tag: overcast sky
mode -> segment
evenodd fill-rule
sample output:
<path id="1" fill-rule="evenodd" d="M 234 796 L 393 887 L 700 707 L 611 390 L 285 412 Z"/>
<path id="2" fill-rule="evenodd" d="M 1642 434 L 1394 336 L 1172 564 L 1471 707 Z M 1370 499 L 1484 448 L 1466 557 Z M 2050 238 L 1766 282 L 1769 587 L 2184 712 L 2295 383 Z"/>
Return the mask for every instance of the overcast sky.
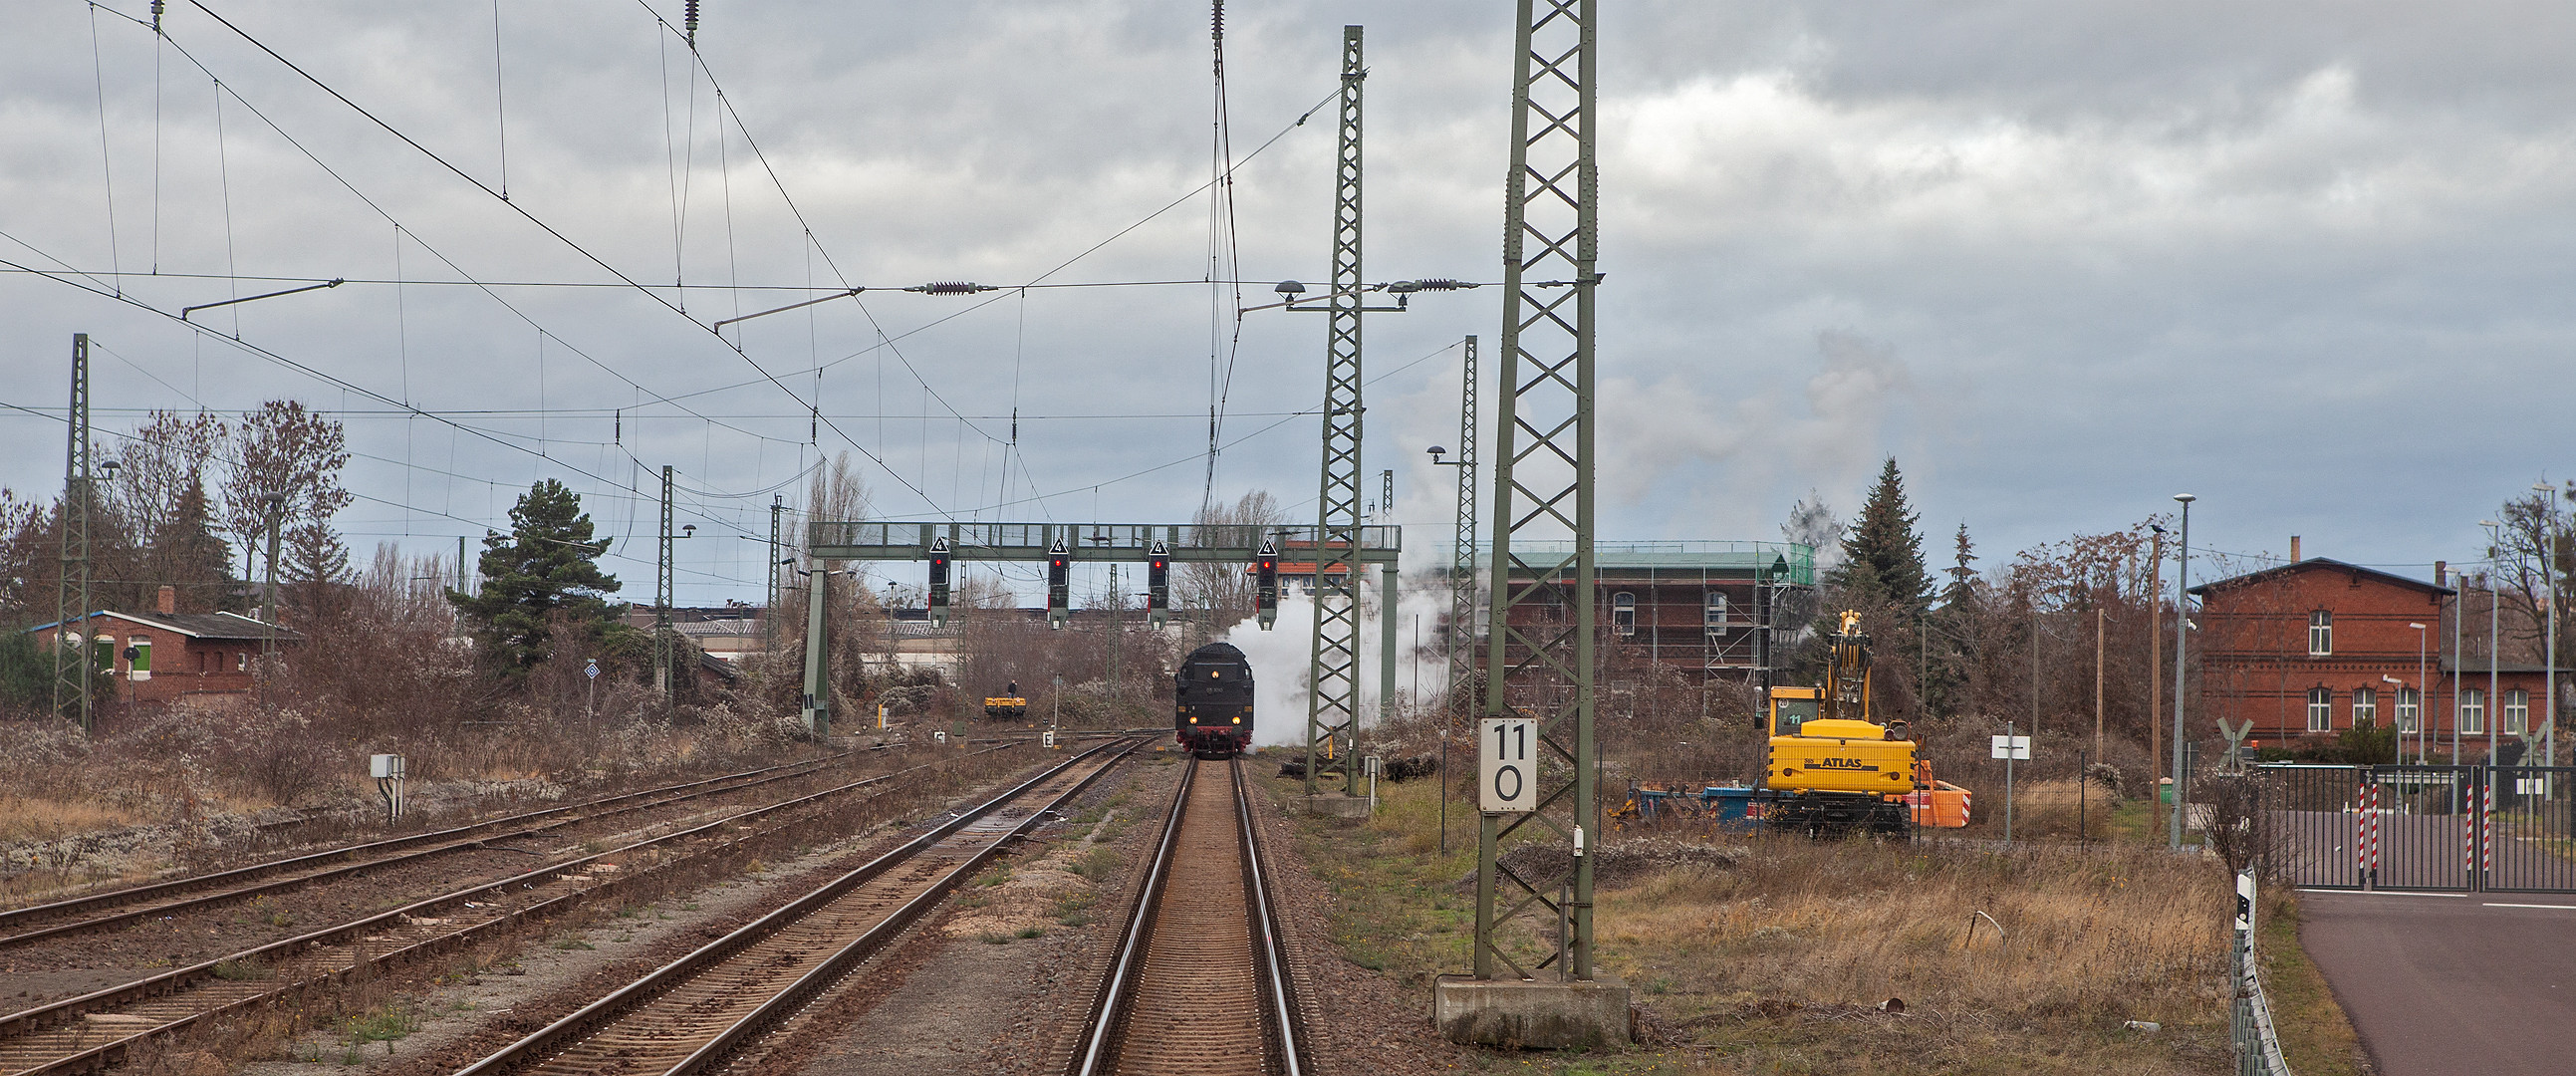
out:
<path id="1" fill-rule="evenodd" d="M 324 5 L 208 0 L 274 57 L 183 0 L 156 49 L 144 0 L 18 4 L 0 48 L 0 258 L 125 293 L 126 303 L 31 273 L 0 273 L 0 403 L 60 414 L 71 333 L 96 338 L 96 424 L 130 430 L 150 407 L 238 411 L 288 396 L 340 415 L 350 431 L 351 544 L 436 552 L 484 531 L 535 478 L 566 480 L 622 546 L 609 567 L 649 599 L 654 469 L 679 470 L 682 603 L 757 597 L 770 494 L 824 454 L 857 448 L 884 517 L 1181 522 L 1201 503 L 1212 349 L 1233 370 L 1216 495 L 1266 487 L 1306 518 L 1314 504 L 1323 320 L 1273 311 L 1246 314 L 1234 350 L 1234 294 L 1199 284 L 865 295 L 710 333 L 705 324 L 845 286 L 1098 284 L 1207 278 L 1212 106 L 1207 10 L 1195 3 L 707 3 L 697 71 L 673 31 L 679 0 L 508 0 L 489 2 Z M 2576 10 L 2543 4 L 1779 4 L 1608 3 L 1600 43 L 1602 538 L 1766 539 L 1810 488 L 1848 516 L 1885 455 L 1899 459 L 1937 560 L 1964 521 L 1991 565 L 2021 546 L 2128 525 L 2195 492 L 2195 543 L 2241 554 L 2304 550 L 2417 574 L 2478 555 L 2478 520 L 2541 476 L 2568 477 L 2571 312 L 2561 297 L 2576 235 L 2576 71 L 2563 58 Z M 1241 277 L 1321 279 L 1329 249 L 1331 112 L 1291 125 L 1334 91 L 1343 24 L 1368 22 L 1366 278 L 1498 280 L 1513 5 L 1489 3 L 1237 3 L 1226 47 Z M 1460 337 L 1499 343 L 1500 293 L 1435 294 L 1367 323 L 1367 470 L 1394 467 L 1410 547 L 1446 541 L 1453 480 L 1421 451 L 1456 441 Z M 0 485 L 47 497 L 60 486 L 60 421 L 0 411 Z M 181 326 L 180 308 L 296 285 L 224 275 L 351 280 L 347 286 L 192 314 L 220 336 Z"/>

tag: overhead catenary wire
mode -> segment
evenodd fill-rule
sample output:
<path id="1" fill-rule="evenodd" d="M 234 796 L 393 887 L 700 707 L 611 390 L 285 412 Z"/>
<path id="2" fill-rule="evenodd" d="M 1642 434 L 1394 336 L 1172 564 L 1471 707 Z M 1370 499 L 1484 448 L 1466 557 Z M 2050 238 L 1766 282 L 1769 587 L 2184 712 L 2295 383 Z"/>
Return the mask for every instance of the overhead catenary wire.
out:
<path id="1" fill-rule="evenodd" d="M 482 192 L 499 200 L 535 227 L 647 297 L 704 330 L 706 326 L 688 315 L 683 307 L 637 281 L 520 204 L 499 198 L 500 193 L 362 106 L 206 6 L 201 0 L 191 0 L 192 5 L 244 40 L 342 104 Z M 927 493 L 914 486 L 876 454 L 835 428 L 845 441 L 918 496 L 937 513 L 947 515 Z M 792 399 L 796 394 L 765 368 L 752 361 L 753 369 Z M 606 364 L 591 360 L 606 369 Z"/>
<path id="2" fill-rule="evenodd" d="M 222 108 L 223 98 L 228 96 L 250 112 L 379 216 L 398 228 L 402 228 L 402 223 L 380 204 L 320 157 L 219 77 L 182 45 L 169 41 L 170 47 L 213 81 L 217 94 L 215 102 L 218 137 L 219 162 L 223 156 L 223 137 Z M 677 403 L 674 398 L 648 389 L 583 349 L 571 345 L 558 335 L 552 334 L 522 309 L 480 282 L 435 246 L 425 241 L 415 231 L 411 233 L 412 240 L 465 280 L 437 282 L 463 284 L 476 287 L 524 322 L 542 333 L 555 336 L 557 343 L 641 393 L 651 393 L 657 403 Z M 227 167 L 224 171 L 226 238 L 228 264 L 234 258 Z M 4 237 L 59 264 L 65 264 L 17 238 L 0 231 L 0 237 Z M 737 427 L 726 426 L 734 432 L 755 438 L 763 436 Z M 255 278 L 239 274 L 236 267 L 227 277 L 237 281 Z M 406 282 L 398 276 L 390 281 L 375 281 L 402 287 Z M 683 406 L 678 409 L 693 418 L 705 418 Z M 156 30 L 156 38 L 166 42 L 167 34 Z M 238 337 L 239 322 L 236 312 L 234 333 Z M 122 287 L 111 287 L 119 296 L 123 296 Z M 25 267 L 10 265 L 12 269 L 24 271 Z M 240 295 L 237 286 L 233 295 Z"/>
<path id="3" fill-rule="evenodd" d="M 1163 282 L 1147 281 L 1085 282 L 1069 282 L 1062 284 L 1053 284 L 1045 283 L 1043 279 L 1044 275 L 1050 275 L 1075 262 L 1106 245 L 1129 233 L 1168 210 L 1172 206 L 1167 206 L 1162 209 L 1127 227 L 1069 259 L 1050 270 L 1039 279 L 1029 282 L 1021 289 L 1023 301 L 1025 301 L 1026 290 L 1038 288 L 1103 286 L 1101 287 L 1146 286 Z M 914 376 L 918 380 L 922 382 L 922 386 L 926 394 L 937 397 L 938 391 L 936 387 L 928 383 L 927 379 L 922 377 L 922 371 L 914 367 L 908 357 L 903 356 L 900 348 L 894 346 L 898 341 L 934 327 L 956 317 L 973 311 L 965 310 L 925 325 L 918 326 L 899 332 L 888 332 L 884 326 L 878 326 L 880 337 L 879 342 L 867 350 L 875 350 L 879 348 L 894 351 L 897 356 Z M 642 291 L 649 295 L 653 294 L 652 289 L 643 287 L 630 279 L 626 279 L 605 263 L 593 258 L 594 263 L 599 264 L 613 274 L 621 277 L 619 282 L 538 282 L 536 286 L 579 286 L 631 288 Z M 436 417 L 424 409 L 408 406 L 408 393 L 407 378 L 404 378 L 406 384 L 397 390 L 399 396 L 404 397 L 402 403 L 406 405 L 397 409 L 396 413 L 406 414 L 407 419 Z M 517 439 L 518 435 L 508 434 L 502 431 L 482 430 L 470 430 L 461 425 L 451 423 L 451 436 L 452 448 L 455 441 L 454 434 L 458 432 L 472 432 L 475 436 L 489 438 Z M 502 95 L 505 90 L 505 80 L 498 76 L 500 36 L 496 11 L 496 104 L 505 104 L 505 99 Z M 561 439 L 541 434 L 535 447 L 531 454 L 543 459 L 549 455 L 548 451 L 544 446 L 548 444 L 569 443 L 581 443 L 579 442 L 568 442 Z M 952 417 L 962 423 L 970 424 L 977 421 L 997 421 L 1000 416 L 972 416 L 962 413 L 958 408 L 948 407 Z M 908 487 L 913 487 L 913 492 L 923 497 L 924 503 L 929 504 L 935 509 L 938 505 L 936 499 L 929 497 L 923 490 L 920 483 L 907 481 L 897 473 L 894 477 Z M 731 115 L 736 124 L 740 125 L 740 117 L 731 100 L 723 95 L 720 86 L 717 91 L 724 111 Z M 422 286 L 429 283 L 436 283 L 440 284 L 455 283 L 463 284 L 468 282 L 449 282 L 445 281 L 429 282 L 414 280 L 408 281 L 400 279 L 401 274 L 397 274 L 397 279 L 391 282 L 397 289 L 412 286 Z M 357 110 L 368 119 L 374 121 L 416 148 L 421 148 L 418 143 L 385 125 L 378 118 L 362 109 Z M 344 393 L 355 393 L 372 399 L 381 398 L 375 394 L 355 387 L 343 381 L 338 383 Z M 520 212 L 543 230 L 556 234 L 559 239 L 564 238 L 553 229 L 546 226 L 544 222 L 537 220 L 523 208 L 513 205 L 512 208 Z M 809 404 L 808 409 L 809 418 L 818 424 L 829 413 L 820 408 Z M 500 200 L 507 201 L 506 184 L 506 174 L 502 181 L 505 186 L 503 190 L 495 191 L 483 184 L 477 183 L 475 185 L 483 188 Z M 601 481 L 604 487 L 624 489 L 633 492 L 632 484 L 621 486 L 615 482 L 601 479 L 596 475 L 586 475 L 596 480 Z M 738 383 L 743 385 L 756 384 L 760 379 L 776 383 L 777 377 L 762 369 L 762 378 L 754 381 Z M 762 161 L 763 167 L 769 171 L 774 183 L 779 182 L 779 177 L 775 168 L 770 166 L 764 155 Z M 115 282 L 121 282 L 126 276 L 119 267 L 111 270 L 110 281 Z M 308 81 L 315 81 L 317 87 L 321 85 L 317 80 L 313 80 L 311 75 L 291 63 L 286 63 L 289 68 L 295 70 L 297 74 L 305 76 Z M 1029 475 L 1029 469 L 1024 457 L 1010 461 L 1017 464 L 1022 475 Z M 255 353 L 263 352 L 269 350 L 239 341 L 236 337 L 235 344 L 244 346 Z M 231 88 L 218 81 L 219 92 L 234 96 L 239 102 L 239 94 L 231 92 Z M 253 44 L 283 62 L 284 58 L 253 39 Z M 1285 128 L 1260 147 L 1265 149 L 1287 133 Z M 821 244 L 817 241 L 814 248 L 823 255 L 828 263 L 830 259 L 829 251 L 822 248 Z M 326 86 L 321 87 L 346 104 L 349 100 Z M 543 339 L 544 335 L 557 335 L 543 329 L 540 325 L 539 347 L 544 347 Z M 228 29 L 233 29 L 235 33 L 240 34 L 240 29 L 225 21 L 219 16 L 215 16 L 219 22 L 223 22 Z M 557 410 L 550 408 L 541 408 L 541 420 L 544 415 L 558 414 Z M 577 251 L 585 256 L 589 256 L 589 252 L 581 249 L 568 239 L 563 239 L 569 245 L 575 245 Z M 829 364 L 815 362 L 813 366 L 819 378 L 821 368 Z M 1198 281 L 1173 281 L 1169 283 L 1178 284 L 1182 283 L 1205 284 L 1205 280 Z M 108 283 L 109 290 L 120 290 L 120 283 Z M 863 454 L 874 456 L 863 447 L 854 444 L 853 447 L 858 447 Z M 561 337 L 557 336 L 556 343 L 560 346 L 571 346 L 564 343 Z M 783 183 L 779 183 L 781 196 L 785 198 L 786 194 Z M 492 285 L 475 284 L 471 286 L 491 287 L 505 285 L 496 283 Z M 659 402 L 676 402 L 672 397 L 663 397 Z M 1182 201 L 1186 201 L 1189 195 L 1185 195 L 1182 199 L 1176 200 L 1172 205 L 1177 205 Z M 704 61 L 701 57 L 692 66 L 703 66 Z M 801 210 L 796 210 L 800 222 L 804 219 Z M 882 466 L 887 462 L 877 458 L 874 462 Z M 458 174 L 472 182 L 472 176 L 465 176 L 460 170 Z M 640 386 L 635 386 L 639 392 L 650 392 Z M 1031 474 L 1031 489 L 1035 488 L 1034 476 Z M 1227 176 L 1220 176 L 1215 182 L 1221 183 Z M 983 431 L 979 430 L 982 435 L 990 439 L 991 435 Z M 791 210 L 795 209 L 792 198 L 789 199 Z M 1306 116 L 1299 116 L 1299 125 L 1303 122 Z M 739 291 L 741 287 L 733 287 L 729 286 L 731 290 Z M 447 161 L 440 159 L 438 163 L 448 165 Z M 677 307 L 675 303 L 666 303 L 663 305 Z M 284 356 L 277 356 L 273 361 L 282 360 Z M 746 141 L 750 141 L 747 129 L 745 133 Z M 576 468 L 571 468 L 577 473 L 585 473 Z M 196 5 L 202 9 L 206 6 L 201 3 Z M 757 153 L 757 147 L 754 143 L 752 147 Z M 590 360 L 590 357 L 585 353 L 583 357 Z M 273 122 L 269 125 L 273 128 L 277 126 Z M 300 144 L 296 147 L 300 150 L 304 148 Z M 751 434 L 756 438 L 760 438 L 759 434 Z M 1298 124 L 1291 124 L 1290 129 L 1294 128 Z M 214 12 L 208 11 L 209 16 L 213 16 Z M 316 163 L 321 164 L 320 160 L 316 157 Z M 523 313 L 519 313 L 522 318 L 527 316 Z M 248 34 L 242 34 L 247 41 Z M 437 160 L 436 155 L 431 154 L 432 158 Z M 53 276 L 52 272 L 43 275 Z M 504 153 L 507 146 L 504 141 Z M 809 443 L 813 438 L 809 434 Z M 710 79 L 713 73 L 708 72 Z M 809 230 L 808 235 L 810 241 L 811 235 Z M 887 473 L 893 474 L 890 468 Z M 248 102 L 240 102 L 246 106 Z M 962 436 L 962 428 L 958 431 Z M 421 152 L 428 153 L 424 148 Z M 456 170 L 450 165 L 451 171 Z M 1247 156 L 1245 162 L 1251 159 Z M 1229 177 L 1232 171 L 1228 169 Z M 854 354 L 864 354 L 864 351 Z M 595 364 L 597 359 L 591 359 Z M 264 121 L 268 118 L 261 116 Z M 198 337 L 199 343 L 203 338 Z M 1238 166 L 1244 162 L 1237 162 Z M 401 227 L 397 221 L 397 228 Z M 415 242 L 419 238 L 415 235 Z M 443 254 L 440 259 L 445 260 Z M 836 429 L 836 433 L 843 432 Z M 1225 274 L 1230 277 L 1234 274 Z M 280 134 L 285 134 L 281 129 Z M 290 136 L 289 141 L 294 141 Z M 1311 109 L 1307 115 L 1311 115 Z M 754 364 L 757 370 L 758 364 Z M 923 433 L 927 433 L 926 427 Z M 748 433 L 750 431 L 738 431 Z M 847 440 L 845 432 L 843 436 Z M 308 150 L 307 155 L 311 156 Z M 353 103 L 351 107 L 356 107 Z"/>

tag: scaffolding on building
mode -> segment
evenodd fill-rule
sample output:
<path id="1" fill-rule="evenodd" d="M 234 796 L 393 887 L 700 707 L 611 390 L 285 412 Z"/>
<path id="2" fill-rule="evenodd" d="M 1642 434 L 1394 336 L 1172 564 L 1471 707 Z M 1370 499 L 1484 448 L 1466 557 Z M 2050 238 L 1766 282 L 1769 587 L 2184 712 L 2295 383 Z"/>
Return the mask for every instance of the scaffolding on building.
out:
<path id="1" fill-rule="evenodd" d="M 1597 600 L 1606 661 L 1622 651 L 1662 668 L 1695 668 L 1704 679 L 1761 682 L 1772 669 L 1771 636 L 1785 589 L 1810 590 L 1815 586 L 1814 549 L 1803 544 L 1747 541 L 1670 541 L 1596 542 Z M 1490 602 L 1478 602 L 1473 636 L 1480 653 L 1490 627 Z M 1490 563 L 1485 543 L 1477 543 L 1471 558 L 1476 579 L 1482 578 Z M 1531 559 L 1550 564 L 1547 549 L 1531 552 Z M 1444 578 L 1457 569 L 1443 567 Z"/>

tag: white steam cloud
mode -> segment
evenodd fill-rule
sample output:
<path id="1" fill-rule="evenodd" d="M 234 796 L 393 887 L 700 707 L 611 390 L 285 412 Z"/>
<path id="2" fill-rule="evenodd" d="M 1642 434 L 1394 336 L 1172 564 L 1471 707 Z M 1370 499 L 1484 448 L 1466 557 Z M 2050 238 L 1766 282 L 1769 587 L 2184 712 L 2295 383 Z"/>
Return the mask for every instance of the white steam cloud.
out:
<path id="1" fill-rule="evenodd" d="M 1231 627 L 1222 639 L 1243 651 L 1251 665 L 1256 689 L 1254 743 L 1263 746 L 1302 744 L 1311 688 L 1308 681 L 1315 610 L 1313 598 L 1293 592 L 1282 596 L 1274 629 L 1264 632 L 1249 618 Z M 1439 628 L 1450 598 L 1445 590 L 1433 585 L 1410 585 L 1414 580 L 1400 580 L 1396 621 L 1397 664 L 1395 686 L 1400 693 L 1414 690 L 1417 667 L 1422 698 L 1436 699 L 1446 682 L 1446 665 L 1441 659 Z M 1360 645 L 1360 723 L 1364 729 L 1375 724 L 1379 697 L 1381 630 L 1376 587 L 1364 592 Z M 1415 648 L 1413 634 L 1417 619 L 1422 633 L 1419 652 Z"/>

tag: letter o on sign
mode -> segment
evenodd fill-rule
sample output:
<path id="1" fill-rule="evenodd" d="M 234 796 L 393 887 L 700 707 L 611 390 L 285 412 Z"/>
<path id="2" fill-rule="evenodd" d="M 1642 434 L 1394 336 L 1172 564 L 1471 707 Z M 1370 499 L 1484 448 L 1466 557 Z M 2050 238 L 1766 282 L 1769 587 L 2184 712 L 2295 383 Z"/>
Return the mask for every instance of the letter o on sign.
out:
<path id="1" fill-rule="evenodd" d="M 1491 813 L 1525 813 L 1536 809 L 1534 773 L 1538 735 L 1537 720 L 1525 718 L 1490 718 L 1480 721 L 1479 755 L 1479 808 Z"/>

